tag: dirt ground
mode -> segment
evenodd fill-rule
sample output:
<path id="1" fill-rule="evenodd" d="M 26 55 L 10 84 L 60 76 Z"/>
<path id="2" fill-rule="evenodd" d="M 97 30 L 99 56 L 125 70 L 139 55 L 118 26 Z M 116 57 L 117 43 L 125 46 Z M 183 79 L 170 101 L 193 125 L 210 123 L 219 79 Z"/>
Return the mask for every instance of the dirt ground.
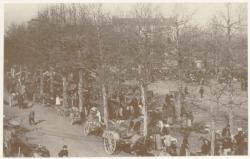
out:
<path id="1" fill-rule="evenodd" d="M 61 116 L 57 115 L 53 108 L 47 107 L 40 105 L 36 105 L 29 109 L 24 109 L 20 110 L 18 107 L 11 108 L 5 104 L 4 109 L 4 115 L 7 117 L 11 117 L 20 122 L 22 126 L 29 129 L 30 131 L 26 133 L 24 137 L 27 142 L 31 144 L 40 144 L 46 146 L 50 153 L 52 157 L 57 157 L 59 152 L 64 144 L 68 145 L 69 153 L 69 157 L 92 157 L 90 156 L 100 157 L 109 156 L 104 151 L 102 138 L 93 136 L 85 137 L 82 132 L 83 130 L 82 126 L 76 125 L 72 126 L 69 119 Z M 31 110 L 34 110 L 36 115 L 35 120 L 41 122 L 35 126 L 29 126 L 28 121 L 28 115 Z M 131 155 L 126 153 L 120 152 L 117 156 L 129 156 Z"/>

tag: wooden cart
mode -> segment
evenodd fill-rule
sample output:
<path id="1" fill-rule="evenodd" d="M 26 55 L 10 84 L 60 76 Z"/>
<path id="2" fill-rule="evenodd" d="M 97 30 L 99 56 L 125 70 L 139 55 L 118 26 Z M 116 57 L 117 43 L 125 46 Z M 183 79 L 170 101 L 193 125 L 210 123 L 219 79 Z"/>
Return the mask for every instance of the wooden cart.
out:
<path id="1" fill-rule="evenodd" d="M 135 143 L 131 143 L 134 141 L 128 139 L 124 133 L 125 132 L 127 132 L 129 124 L 125 121 L 119 120 L 115 120 L 111 121 L 108 121 L 106 128 L 104 131 L 103 135 L 104 149 L 106 153 L 111 155 L 116 153 L 122 150 L 125 150 L 129 146 Z M 148 137 L 147 123 L 148 125 L 147 119 L 148 121 L 147 112 L 147 108 L 145 100 L 145 93 L 144 87 L 142 83 L 140 83 L 140 91 L 143 110 L 143 115 L 137 118 L 131 120 L 127 122 L 129 122 L 133 121 L 134 123 L 138 123 L 140 128 L 140 132 L 138 135 L 138 140 L 140 145 L 137 145 L 140 147 L 139 150 L 146 151 L 147 147 Z M 104 116 L 104 118 L 109 118 L 106 116 Z M 135 148 L 134 151 L 136 151 Z"/>

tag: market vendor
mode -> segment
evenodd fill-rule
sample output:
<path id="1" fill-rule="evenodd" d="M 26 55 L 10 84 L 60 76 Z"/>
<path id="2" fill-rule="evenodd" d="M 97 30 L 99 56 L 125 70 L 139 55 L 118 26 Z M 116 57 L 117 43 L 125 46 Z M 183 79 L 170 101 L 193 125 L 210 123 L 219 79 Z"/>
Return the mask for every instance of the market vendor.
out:
<path id="1" fill-rule="evenodd" d="M 96 107 L 92 107 L 90 110 L 89 115 L 89 119 L 92 120 L 98 120 L 96 121 L 101 122 L 101 116 L 100 112 Z"/>
<path id="2" fill-rule="evenodd" d="M 133 118 L 135 115 L 135 111 L 133 106 L 131 105 L 129 105 L 127 106 L 125 112 L 126 110 L 126 117 L 129 119 Z"/>
<path id="3" fill-rule="evenodd" d="M 201 151 L 202 155 L 206 155 L 206 156 L 210 154 L 211 148 L 211 142 L 207 139 L 203 137 L 199 138 L 203 141 L 203 143 L 201 147 Z"/>
<path id="4" fill-rule="evenodd" d="M 164 126 L 162 132 L 162 137 L 164 145 L 166 149 L 170 149 L 169 148 L 171 145 L 171 141 L 173 137 L 171 136 L 170 131 L 168 127 Z"/>
<path id="5" fill-rule="evenodd" d="M 245 144 L 244 143 L 244 137 L 245 139 L 242 128 L 238 128 L 238 132 L 234 137 L 235 142 L 236 146 L 236 155 L 244 155 Z"/>
<path id="6" fill-rule="evenodd" d="M 141 124 L 140 121 L 134 122 L 136 121 L 131 121 L 130 124 L 127 134 L 127 137 L 126 137 L 129 144 L 130 153 L 131 152 L 135 152 L 139 145 L 138 146 L 140 139 L 142 139 L 142 135 L 140 133 L 140 128 Z"/>
<path id="7" fill-rule="evenodd" d="M 61 100 L 58 94 L 56 97 L 56 105 L 61 105 Z"/>
<path id="8" fill-rule="evenodd" d="M 117 111 L 116 114 L 117 119 L 120 120 L 125 120 L 124 109 L 122 106 L 120 106 Z"/>

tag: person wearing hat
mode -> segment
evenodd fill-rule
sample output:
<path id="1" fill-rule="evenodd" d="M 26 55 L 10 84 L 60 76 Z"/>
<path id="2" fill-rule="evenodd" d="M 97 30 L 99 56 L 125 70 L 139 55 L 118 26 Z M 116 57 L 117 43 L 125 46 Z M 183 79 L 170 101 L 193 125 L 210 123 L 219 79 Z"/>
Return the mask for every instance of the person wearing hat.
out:
<path id="1" fill-rule="evenodd" d="M 58 154 L 59 157 L 68 157 L 68 152 L 67 145 L 64 145 L 63 148 Z"/>
<path id="2" fill-rule="evenodd" d="M 204 94 L 204 88 L 201 86 L 199 90 L 200 96 L 200 98 L 203 98 Z"/>
<path id="3" fill-rule="evenodd" d="M 100 112 L 96 107 L 92 107 L 90 110 L 90 118 L 94 120 L 98 120 L 96 121 L 101 122 L 101 116 Z"/>
<path id="4" fill-rule="evenodd" d="M 34 152 L 34 157 L 50 157 L 50 152 L 47 150 L 46 146 L 42 146 L 40 143 L 37 148 L 35 154 Z"/>
<path id="5" fill-rule="evenodd" d="M 31 125 L 35 124 L 35 114 L 34 110 L 31 110 L 29 114 L 29 118 L 28 116 L 29 121 L 29 125 Z"/>
<path id="6" fill-rule="evenodd" d="M 238 132 L 234 137 L 235 142 L 237 147 L 236 148 L 236 153 L 235 151 L 236 155 L 243 155 L 244 153 L 244 145 L 245 147 L 244 142 L 244 137 L 243 133 L 242 128 L 238 128 Z"/>
<path id="7" fill-rule="evenodd" d="M 173 137 L 171 139 L 171 144 L 169 150 L 169 154 L 172 156 L 177 156 L 177 139 Z"/>
<path id="8" fill-rule="evenodd" d="M 130 104 L 133 108 L 134 112 L 133 116 L 135 117 L 133 118 L 137 118 L 139 115 L 140 114 L 139 110 L 140 112 L 139 108 L 139 104 L 138 99 L 134 96 L 131 101 Z"/>
<path id="9" fill-rule="evenodd" d="M 140 130 L 141 122 L 139 121 L 135 121 L 131 120 L 129 124 L 129 128 L 126 133 L 126 136 L 125 134 L 124 138 L 127 144 L 124 145 L 127 145 L 123 148 L 129 148 L 126 150 L 133 154 L 135 153 L 136 154 L 139 150 L 140 152 L 141 145 L 140 147 L 140 142 L 143 136 L 142 135 L 140 132 Z"/>
<path id="10" fill-rule="evenodd" d="M 143 107 L 140 103 L 138 106 L 139 110 L 139 116 L 142 115 L 143 115 Z"/>
<path id="11" fill-rule="evenodd" d="M 228 125 L 224 128 L 223 128 L 221 136 L 222 136 L 222 145 L 223 155 L 229 155 L 227 154 L 231 153 L 232 147 L 233 146 L 231 136 L 230 128 L 230 124 L 226 124 Z"/>
<path id="12" fill-rule="evenodd" d="M 207 139 L 204 137 L 200 137 L 200 141 L 201 139 L 203 143 L 202 143 L 201 147 L 201 151 L 202 155 L 204 155 L 208 156 L 210 154 L 211 148 L 211 142 Z"/>
<path id="13" fill-rule="evenodd" d="M 171 136 L 170 132 L 169 127 L 168 125 L 165 125 L 162 131 L 162 135 L 163 135 L 162 137 L 164 145 L 165 151 L 170 153 L 170 151 L 172 151 L 174 146 L 172 145 L 175 140 L 176 140 L 175 138 Z"/>
<path id="14" fill-rule="evenodd" d="M 208 139 L 204 138 L 202 138 L 203 143 L 201 147 L 201 153 L 204 155 L 209 155 L 211 150 L 210 146 L 211 148 L 211 143 Z"/>

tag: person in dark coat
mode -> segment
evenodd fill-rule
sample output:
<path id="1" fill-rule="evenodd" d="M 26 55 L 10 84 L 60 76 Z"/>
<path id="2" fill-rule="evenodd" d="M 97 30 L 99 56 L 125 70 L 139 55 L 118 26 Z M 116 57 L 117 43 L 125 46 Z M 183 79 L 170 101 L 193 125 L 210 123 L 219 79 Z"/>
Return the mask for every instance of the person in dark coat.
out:
<path id="1" fill-rule="evenodd" d="M 167 94 L 165 99 L 165 103 L 164 103 L 162 112 L 163 114 L 163 120 L 165 120 L 168 124 L 172 124 L 174 122 L 175 116 L 175 110 L 174 99 L 173 95 L 169 95 Z"/>
<path id="2" fill-rule="evenodd" d="M 31 125 L 35 124 L 35 112 L 32 110 L 29 114 L 29 124 Z"/>
<path id="3" fill-rule="evenodd" d="M 177 156 L 177 145 L 176 141 L 172 141 L 171 144 L 170 148 L 169 153 L 171 156 Z"/>
<path id="4" fill-rule="evenodd" d="M 125 96 L 123 91 L 121 89 L 119 93 L 119 98 L 120 104 L 123 104 L 125 101 Z"/>
<path id="5" fill-rule="evenodd" d="M 189 138 L 185 137 L 184 136 L 183 141 L 181 145 L 180 152 L 180 156 L 189 156 L 190 154 L 189 148 L 188 139 Z"/>
<path id="6" fill-rule="evenodd" d="M 128 105 L 126 108 L 126 115 L 129 117 L 126 117 L 130 119 L 135 117 L 135 113 L 134 108 L 132 105 Z"/>
<path id="7" fill-rule="evenodd" d="M 203 143 L 201 147 L 201 153 L 204 155 L 209 155 L 210 153 L 211 147 L 210 149 L 211 143 L 208 139 L 203 138 L 202 141 L 203 139 Z"/>
<path id="8" fill-rule="evenodd" d="M 140 112 L 139 114 L 139 103 L 136 97 L 134 97 L 131 102 L 130 105 L 133 106 L 134 114 L 134 116 L 135 118 L 139 116 Z"/>
<path id="9" fill-rule="evenodd" d="M 231 153 L 233 146 L 232 140 L 231 137 L 230 126 L 228 123 L 227 125 L 224 129 L 223 127 L 222 134 L 222 148 L 224 155 L 229 155 Z"/>
<path id="10" fill-rule="evenodd" d="M 233 149 L 233 145 L 232 141 L 230 137 L 226 137 L 224 138 L 223 139 L 222 144 L 222 148 L 224 155 L 231 155 L 232 149 Z"/>
<path id="11" fill-rule="evenodd" d="M 222 134 L 223 139 L 225 137 L 230 137 L 231 135 L 230 129 L 230 125 L 228 123 L 227 125 L 224 129 L 223 127 Z"/>
<path id="12" fill-rule="evenodd" d="M 243 133 L 242 128 L 238 128 L 238 134 L 234 136 L 234 137 L 236 144 L 236 155 L 244 155 L 244 147 L 245 149 L 244 141 L 244 137 Z"/>
<path id="13" fill-rule="evenodd" d="M 203 99 L 204 93 L 204 88 L 201 86 L 199 91 L 201 99 L 202 97 Z"/>
<path id="14" fill-rule="evenodd" d="M 58 154 L 59 157 L 68 157 L 68 152 L 67 145 L 64 145 L 63 148 Z"/>
<path id="15" fill-rule="evenodd" d="M 117 119 L 120 120 L 125 120 L 124 109 L 122 106 L 120 106 L 117 111 L 116 114 L 117 112 Z"/>
<path id="16" fill-rule="evenodd" d="M 50 157 L 50 153 L 48 149 L 47 150 L 46 146 L 43 146 L 39 144 L 37 149 L 35 153 L 39 154 L 37 155 L 39 156 L 33 156 L 36 157 Z"/>

